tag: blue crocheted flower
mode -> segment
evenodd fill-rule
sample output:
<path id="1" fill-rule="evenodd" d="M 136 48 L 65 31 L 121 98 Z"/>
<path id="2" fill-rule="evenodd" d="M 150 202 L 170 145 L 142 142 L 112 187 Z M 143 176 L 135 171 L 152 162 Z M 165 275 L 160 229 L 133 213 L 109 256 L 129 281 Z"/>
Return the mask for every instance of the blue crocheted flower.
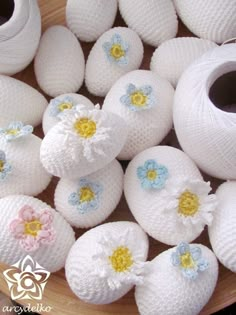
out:
<path id="1" fill-rule="evenodd" d="M 147 160 L 144 164 L 144 165 L 137 168 L 137 175 L 141 182 L 141 184 L 142 188 L 147 189 L 162 189 L 165 185 L 165 181 L 167 180 L 169 173 L 168 174 L 168 169 L 163 165 L 158 164 L 155 160 Z"/>
<path id="2" fill-rule="evenodd" d="M 79 180 L 79 186 L 77 192 L 73 192 L 69 197 L 68 200 L 69 204 L 76 207 L 82 215 L 83 214 L 91 210 L 95 210 L 98 208 L 100 200 L 101 194 L 103 190 L 102 186 L 100 184 L 89 181 L 84 178 Z"/>
<path id="3" fill-rule="evenodd" d="M 49 104 L 49 112 L 50 116 L 56 117 L 64 111 L 67 110 L 75 109 L 76 106 L 75 105 L 72 98 L 68 96 L 63 97 L 65 98 L 58 99 L 56 98 L 51 100 Z"/>
<path id="4" fill-rule="evenodd" d="M 33 127 L 30 125 L 25 125 L 21 122 L 11 122 L 7 128 L 0 128 L 0 136 L 4 136 L 7 142 L 8 141 L 12 141 L 22 137 L 24 137 L 32 133 L 33 131 Z"/>
<path id="5" fill-rule="evenodd" d="M 208 267 L 209 266 L 208 262 L 204 259 L 202 257 L 202 253 L 200 248 L 196 246 L 190 245 L 184 242 L 182 242 L 176 247 L 176 251 L 172 252 L 171 259 L 173 266 L 178 267 L 181 271 L 184 277 L 188 278 L 189 279 L 195 280 L 199 274 L 199 272 L 205 271 Z"/>
<path id="6" fill-rule="evenodd" d="M 4 151 L 0 150 L 0 182 L 5 180 L 9 173 L 11 173 L 12 168 L 10 164 L 6 162 L 6 156 Z"/>
<path id="7" fill-rule="evenodd" d="M 127 65 L 129 60 L 128 59 L 127 53 L 129 49 L 129 46 L 127 42 L 123 41 L 123 40 L 120 35 L 116 33 L 116 34 L 113 35 L 110 42 L 106 42 L 103 44 L 103 48 L 105 52 L 108 59 L 111 63 L 115 63 L 119 65 Z"/>
<path id="8" fill-rule="evenodd" d="M 155 98 L 153 94 L 153 88 L 149 85 L 145 85 L 140 87 L 136 87 L 135 85 L 130 83 L 127 87 L 125 95 L 121 96 L 120 101 L 132 111 L 136 111 L 145 110 L 150 108 L 154 106 L 155 102 Z"/>

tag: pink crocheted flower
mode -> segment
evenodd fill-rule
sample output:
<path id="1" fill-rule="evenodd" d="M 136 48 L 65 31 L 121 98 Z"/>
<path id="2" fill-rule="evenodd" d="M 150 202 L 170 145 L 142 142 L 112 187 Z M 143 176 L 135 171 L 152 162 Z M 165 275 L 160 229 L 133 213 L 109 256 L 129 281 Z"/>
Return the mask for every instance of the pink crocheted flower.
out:
<path id="1" fill-rule="evenodd" d="M 26 205 L 19 211 L 18 218 L 13 220 L 10 224 L 10 230 L 14 238 L 20 240 L 20 245 L 25 251 L 29 252 L 37 250 L 41 245 L 50 245 L 55 241 L 56 233 L 52 226 L 53 218 L 53 213 L 49 210 L 45 210 L 38 214 L 32 207 Z"/>

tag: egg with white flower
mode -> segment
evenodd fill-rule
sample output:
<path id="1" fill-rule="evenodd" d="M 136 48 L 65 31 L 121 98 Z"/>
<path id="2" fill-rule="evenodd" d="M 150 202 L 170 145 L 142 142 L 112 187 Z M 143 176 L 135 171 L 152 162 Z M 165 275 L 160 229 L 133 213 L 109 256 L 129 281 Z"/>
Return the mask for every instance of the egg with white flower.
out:
<path id="1" fill-rule="evenodd" d="M 72 111 L 66 111 L 61 117 L 61 121 L 49 130 L 42 142 L 40 153 L 41 162 L 47 171 L 54 176 L 63 177 L 70 179 L 76 179 L 90 174 L 104 167 L 113 160 L 120 152 L 126 140 L 127 134 L 127 127 L 125 121 L 120 117 L 112 113 L 108 113 L 102 110 L 97 107 L 90 111 L 86 107 L 80 106 Z"/>
<path id="2" fill-rule="evenodd" d="M 60 121 L 60 115 L 64 113 L 65 110 L 74 110 L 75 108 L 78 104 L 83 104 L 85 107 L 89 109 L 93 109 L 94 107 L 93 103 L 86 97 L 80 94 L 73 93 L 69 93 L 67 94 L 63 94 L 53 99 L 51 99 L 44 113 L 43 118 L 42 125 L 44 133 L 45 134 L 55 125 Z"/>
<path id="3" fill-rule="evenodd" d="M 104 101 L 103 108 L 105 111 L 114 113 L 125 119 L 128 129 L 128 136 L 125 144 L 122 150 L 118 156 L 119 159 L 126 160 L 132 159 L 137 154 L 147 148 L 160 143 L 170 130 L 172 126 L 172 106 L 174 93 L 174 89 L 168 81 L 150 71 L 144 70 L 135 70 L 121 77 L 112 87 L 106 96 Z"/>
<path id="4" fill-rule="evenodd" d="M 173 315 L 187 314 L 198 315 L 203 307 L 206 305 L 213 293 L 217 282 L 218 274 L 218 262 L 213 252 L 205 246 L 200 244 L 192 244 L 182 243 L 175 247 L 163 252 L 150 262 L 147 273 L 142 284 L 135 287 L 135 298 L 140 315 L 154 315 L 158 314 Z"/>
<path id="5" fill-rule="evenodd" d="M 113 84 L 123 75 L 140 67 L 143 57 L 144 50 L 142 42 L 138 35 L 131 29 L 124 27 L 116 27 L 109 30 L 99 37 L 89 54 L 86 65 L 85 74 L 85 83 L 90 93 L 99 96 L 105 96 Z"/>
<path id="6" fill-rule="evenodd" d="M 0 199 L 8 195 L 19 194 L 24 194 L 34 196 L 42 192 L 49 185 L 52 176 L 46 172 L 40 161 L 40 148 L 42 140 L 38 137 L 32 134 L 33 127 L 29 125 L 25 125 L 21 122 L 12 122 L 5 128 L 0 128 Z"/>
<path id="7" fill-rule="evenodd" d="M 65 261 L 69 251 L 75 240 L 74 232 L 70 226 L 61 215 L 45 203 L 38 199 L 24 195 L 13 195 L 0 199 L 0 253 L 1 261 L 6 264 L 12 265 L 29 254 L 33 260 L 50 272 L 55 272 L 64 267 Z"/>
<path id="8" fill-rule="evenodd" d="M 161 242 L 170 245 L 175 245 L 182 241 L 190 242 L 197 238 L 201 233 L 206 225 L 212 224 L 213 213 L 217 206 L 216 195 L 208 193 L 211 191 L 210 182 L 204 182 L 199 170 L 190 158 L 182 150 L 167 146 L 156 146 L 148 149 L 138 154 L 129 164 L 126 170 L 124 184 L 124 190 L 126 199 L 130 209 L 136 220 L 149 235 Z"/>
<path id="9" fill-rule="evenodd" d="M 144 279 L 144 267 L 148 252 L 148 238 L 141 228 L 136 223 L 123 221 L 103 224 L 84 233 L 76 242 L 71 249 L 66 261 L 66 278 L 71 289 L 80 299 L 88 303 L 95 304 L 106 304 L 111 303 L 117 300 L 127 293 L 135 284 L 142 283 Z"/>

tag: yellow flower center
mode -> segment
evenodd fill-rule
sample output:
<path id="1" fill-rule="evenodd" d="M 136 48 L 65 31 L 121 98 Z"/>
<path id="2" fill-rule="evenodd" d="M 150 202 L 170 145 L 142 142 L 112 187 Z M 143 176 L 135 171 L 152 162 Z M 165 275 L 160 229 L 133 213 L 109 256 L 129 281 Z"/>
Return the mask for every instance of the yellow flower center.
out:
<path id="1" fill-rule="evenodd" d="M 179 203 L 178 212 L 183 215 L 186 216 L 194 216 L 197 211 L 198 211 L 199 207 L 199 199 L 197 195 L 190 192 L 190 191 L 187 190 L 181 194 L 179 198 Z"/>
<path id="2" fill-rule="evenodd" d="M 42 228 L 42 225 L 40 221 L 38 220 L 32 220 L 34 221 L 26 222 L 25 223 L 24 228 L 25 226 L 24 234 L 34 236 L 32 237 L 36 237 L 38 233 Z"/>
<path id="3" fill-rule="evenodd" d="M 181 266 L 182 267 L 186 269 L 187 268 L 193 268 L 195 265 L 194 261 L 190 253 L 191 252 L 186 252 L 186 253 L 180 256 Z"/>
<path id="4" fill-rule="evenodd" d="M 9 135 L 14 135 L 14 136 L 18 134 L 19 133 L 19 129 L 10 129 L 5 132 Z"/>
<path id="5" fill-rule="evenodd" d="M 94 199 L 94 193 L 90 187 L 82 187 L 80 190 L 80 201 L 83 202 L 88 202 Z"/>
<path id="6" fill-rule="evenodd" d="M 120 246 L 116 248 L 111 256 L 109 256 L 109 259 L 113 269 L 117 272 L 124 272 L 128 270 L 133 264 L 134 263 L 131 252 L 130 251 L 127 247 L 121 246 Z"/>
<path id="7" fill-rule="evenodd" d="M 4 163 L 5 164 L 3 160 L 0 160 L 0 172 L 2 172 L 4 167 Z"/>
<path id="8" fill-rule="evenodd" d="M 147 173 L 147 178 L 150 180 L 155 180 L 156 179 L 158 175 L 157 171 L 153 170 L 149 170 Z"/>
<path id="9" fill-rule="evenodd" d="M 93 120 L 86 118 L 82 118 L 77 120 L 76 121 L 74 124 L 74 129 L 81 137 L 86 138 L 91 138 L 96 132 L 96 124 Z"/>
<path id="10" fill-rule="evenodd" d="M 120 44 L 116 44 L 112 45 L 112 46 L 110 50 L 110 55 L 115 59 L 119 59 L 125 55 L 125 51 L 122 48 Z"/>
<path id="11" fill-rule="evenodd" d="M 136 106 L 139 107 L 145 106 L 147 101 L 147 97 L 144 93 L 140 91 L 135 91 L 137 92 L 132 93 L 130 97 L 131 99 L 131 103 Z"/>
<path id="12" fill-rule="evenodd" d="M 60 111 L 64 111 L 65 110 L 70 109 L 74 106 L 70 103 L 61 103 L 58 107 Z"/>

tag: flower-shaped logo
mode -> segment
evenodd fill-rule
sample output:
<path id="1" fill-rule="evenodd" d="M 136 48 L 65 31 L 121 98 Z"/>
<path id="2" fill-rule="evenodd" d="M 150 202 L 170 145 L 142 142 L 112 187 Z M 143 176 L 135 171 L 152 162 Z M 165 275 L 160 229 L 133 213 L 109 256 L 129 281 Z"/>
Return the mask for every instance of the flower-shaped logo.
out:
<path id="1" fill-rule="evenodd" d="M 26 299 L 41 300 L 45 286 L 50 275 L 50 273 L 37 263 L 33 260 L 31 256 L 27 255 L 24 259 L 19 260 L 16 264 L 12 265 L 11 268 L 4 271 L 3 274 L 8 285 L 12 300 L 21 299 Z"/>

